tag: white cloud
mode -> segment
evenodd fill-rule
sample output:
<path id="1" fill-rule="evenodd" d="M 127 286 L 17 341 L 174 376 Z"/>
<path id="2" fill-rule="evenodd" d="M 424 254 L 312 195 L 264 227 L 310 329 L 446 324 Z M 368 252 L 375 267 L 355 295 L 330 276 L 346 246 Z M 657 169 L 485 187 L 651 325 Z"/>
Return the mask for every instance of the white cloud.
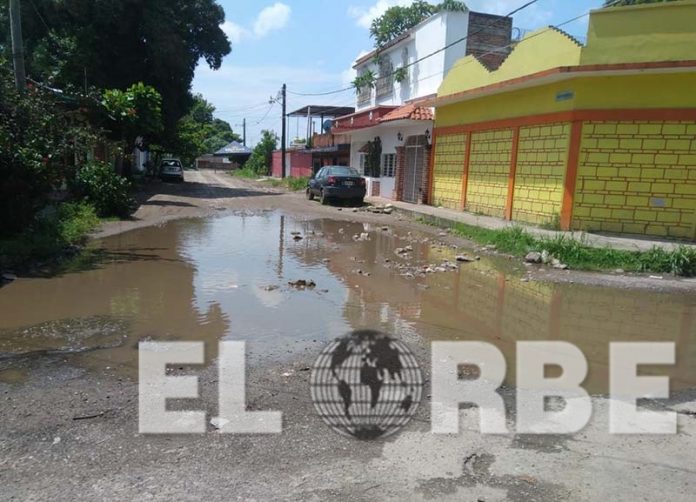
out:
<path id="1" fill-rule="evenodd" d="M 292 8 L 280 2 L 278 2 L 261 10 L 252 24 L 252 28 L 247 28 L 237 23 L 230 21 L 225 21 L 221 26 L 221 28 L 233 44 L 239 44 L 242 40 L 254 37 L 258 39 L 265 37 L 272 31 L 281 29 L 285 27 L 289 20 Z"/>
<path id="2" fill-rule="evenodd" d="M 221 28 L 228 38 L 233 44 L 239 43 L 242 39 L 247 37 L 250 33 L 248 30 L 240 25 L 230 21 L 225 21 L 221 26 Z"/>
<path id="3" fill-rule="evenodd" d="M 305 66 L 289 65 L 262 65 L 254 66 L 225 64 L 217 71 L 212 70 L 205 64 L 199 64 L 193 86 L 194 92 L 200 92 L 217 108 L 216 116 L 229 122 L 237 133 L 242 131 L 240 125 L 243 118 L 247 118 L 247 144 L 253 146 L 260 137 L 261 129 L 271 129 L 280 134 L 281 123 L 280 119 L 281 109 L 277 104 L 269 111 L 268 99 L 272 96 L 276 96 L 283 81 L 287 83 L 289 91 L 316 92 L 344 87 L 342 72 L 331 72 L 319 70 L 313 63 Z M 314 102 L 328 105 L 343 106 L 352 106 L 356 98 L 351 90 L 337 95 L 318 98 Z M 305 105 L 313 103 L 312 98 L 300 97 L 288 93 L 288 111 L 292 111 Z M 306 128 L 304 120 L 300 119 L 298 125 L 296 120 L 291 120 L 289 136 L 303 135 Z"/>
<path id="4" fill-rule="evenodd" d="M 281 29 L 286 26 L 290 16 L 291 10 L 289 6 L 283 3 L 277 2 L 271 6 L 264 8 L 259 14 L 254 24 L 253 28 L 254 34 L 258 37 L 262 37 L 266 35 L 271 31 Z"/>
<path id="5" fill-rule="evenodd" d="M 356 24 L 361 27 L 368 29 L 374 19 L 382 15 L 389 8 L 397 5 L 406 6 L 411 4 L 413 0 L 377 0 L 377 2 L 371 6 L 366 8 L 365 7 L 351 6 L 348 9 L 348 15 L 356 19 Z"/>

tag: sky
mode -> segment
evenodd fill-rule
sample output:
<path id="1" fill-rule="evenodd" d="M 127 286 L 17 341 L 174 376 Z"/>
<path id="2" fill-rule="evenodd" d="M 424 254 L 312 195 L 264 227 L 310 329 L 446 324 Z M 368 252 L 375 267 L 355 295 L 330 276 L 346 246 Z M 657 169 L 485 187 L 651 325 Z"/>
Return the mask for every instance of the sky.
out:
<path id="1" fill-rule="evenodd" d="M 253 146 L 259 139 L 263 129 L 273 130 L 280 135 L 281 123 L 281 108 L 279 104 L 269 105 L 269 99 L 277 97 L 283 83 L 287 84 L 288 94 L 288 113 L 307 105 L 355 106 L 355 92 L 351 90 L 326 96 L 307 97 L 293 94 L 326 92 L 346 88 L 353 78 L 352 64 L 355 59 L 374 48 L 368 33 L 370 22 L 392 5 L 408 5 L 412 0 L 218 0 L 225 10 L 226 20 L 222 26 L 232 45 L 232 51 L 224 60 L 221 68 L 215 72 L 202 62 L 198 65 L 192 91 L 201 94 L 216 107 L 216 116 L 229 122 L 235 132 L 242 133 L 242 119 L 247 120 L 247 145 Z M 513 26 L 526 30 L 564 23 L 602 5 L 603 0 L 540 0 L 514 16 Z M 473 11 L 506 14 L 525 4 L 528 0 L 465 0 L 466 5 Z M 588 16 L 561 27 L 570 34 L 585 39 Z M 292 118 L 289 123 L 288 140 L 306 135 L 306 121 Z"/>

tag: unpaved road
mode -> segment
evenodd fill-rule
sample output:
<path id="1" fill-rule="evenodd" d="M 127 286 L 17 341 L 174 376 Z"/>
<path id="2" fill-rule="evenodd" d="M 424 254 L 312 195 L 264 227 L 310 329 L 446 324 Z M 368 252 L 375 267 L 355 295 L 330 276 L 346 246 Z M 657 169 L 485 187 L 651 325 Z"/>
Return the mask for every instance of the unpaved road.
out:
<path id="1" fill-rule="evenodd" d="M 548 501 L 565 500 L 693 500 L 696 471 L 696 392 L 687 388 L 674 393 L 670 400 L 649 402 L 648 407 L 678 411 L 678 436 L 609 435 L 606 398 L 593 397 L 594 417 L 590 425 L 577 434 L 565 436 L 483 435 L 478 432 L 476 409 L 462 409 L 460 434 L 448 436 L 430 434 L 429 386 L 415 419 L 401 433 L 379 441 L 356 441 L 333 433 L 316 414 L 310 399 L 308 370 L 322 346 L 317 344 L 276 361 L 264 359 L 248 364 L 247 403 L 250 410 L 277 410 L 283 412 L 283 432 L 279 435 L 222 435 L 209 425 L 206 435 L 143 435 L 138 433 L 138 387 L 132 375 L 95 355 L 88 366 L 72 356 L 35 354 L 22 362 L 22 370 L 29 373 L 16 384 L 0 380 L 0 500 L 366 500 Z M 231 210 L 252 213 L 277 208 L 299 218 L 327 218 L 365 221 L 397 228 L 401 234 L 411 229 L 434 233 L 438 232 L 391 216 L 360 213 L 307 203 L 300 194 L 279 194 L 218 173 L 188 171 L 186 185 L 161 185 L 165 193 L 148 198 L 132 222 L 109 224 L 101 233 L 102 237 L 176 218 L 226 214 Z M 187 371 L 200 377 L 201 399 L 187 403 L 193 409 L 205 409 L 211 417 L 216 414 L 217 375 L 213 367 Z M 429 345 L 426 340 L 409 339 L 429 383 Z M 126 296 L 115 307 L 123 311 L 133 307 Z M 514 430 L 514 412 L 509 412 L 509 429 Z M 10 296 L 19 281 L 1 292 Z M 34 306 L 39 310 L 54 307 L 40 302 Z M 510 399 L 513 391 L 508 387 L 503 392 Z M 95 285 L 99 285 L 100 273 L 95 271 Z M 691 340 L 695 333 L 687 332 L 682 335 Z"/>
<path id="2" fill-rule="evenodd" d="M 315 218 L 324 218 L 371 223 L 376 225 L 397 223 L 400 228 L 406 231 L 410 230 L 437 235 L 441 232 L 437 229 L 414 221 L 407 216 L 391 215 L 379 215 L 361 211 L 356 213 L 350 208 L 337 208 L 306 201 L 302 192 L 289 193 L 281 189 L 275 189 L 253 181 L 232 177 L 226 172 L 202 171 L 185 171 L 186 183 L 182 184 L 157 183 L 139 196 L 141 205 L 131 221 L 120 221 L 107 223 L 95 234 L 96 238 L 105 237 L 135 229 L 159 224 L 176 219 L 220 215 L 229 210 L 253 211 L 278 209 L 292 215 Z M 530 280 L 607 286 L 618 288 L 647 289 L 657 291 L 673 291 L 696 292 L 696 278 L 675 278 L 668 275 L 660 276 L 645 274 L 621 274 L 555 270 L 549 267 L 530 267 L 528 271 Z M 452 236 L 438 236 L 443 242 L 474 248 L 474 244 L 464 239 Z M 492 253 L 483 249 L 476 249 L 479 254 Z"/>

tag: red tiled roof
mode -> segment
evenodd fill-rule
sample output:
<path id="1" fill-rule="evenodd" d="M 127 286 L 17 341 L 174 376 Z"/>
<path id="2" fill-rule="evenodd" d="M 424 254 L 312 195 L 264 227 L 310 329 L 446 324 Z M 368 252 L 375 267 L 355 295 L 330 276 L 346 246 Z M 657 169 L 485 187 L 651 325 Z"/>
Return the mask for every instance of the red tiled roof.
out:
<path id="1" fill-rule="evenodd" d="M 379 119 L 380 122 L 386 122 L 398 120 L 419 120 L 432 121 L 434 118 L 434 114 L 431 108 L 420 106 L 413 103 L 399 107 Z"/>

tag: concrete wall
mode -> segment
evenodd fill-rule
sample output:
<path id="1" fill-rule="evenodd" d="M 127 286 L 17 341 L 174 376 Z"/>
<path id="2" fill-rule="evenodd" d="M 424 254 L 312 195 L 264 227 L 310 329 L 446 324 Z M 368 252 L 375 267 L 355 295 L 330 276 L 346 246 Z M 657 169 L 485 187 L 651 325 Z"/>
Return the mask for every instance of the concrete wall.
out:
<path id="1" fill-rule="evenodd" d="M 311 152 L 305 151 L 294 151 L 290 150 L 286 152 L 286 175 L 294 177 L 308 177 L 312 175 L 312 156 Z M 282 152 L 279 150 L 273 152 L 272 161 L 272 177 L 281 177 L 282 173 Z"/>
<path id="2" fill-rule="evenodd" d="M 429 189 L 431 203 L 534 224 L 551 224 L 566 229 L 602 231 L 696 239 L 696 49 L 696 25 L 682 20 L 683 15 L 696 20 L 696 0 L 604 10 L 592 14 L 589 43 L 585 49 L 557 29 L 545 29 L 524 39 L 497 71 L 490 72 L 469 56 L 457 63 L 444 81 L 438 95 L 432 175 Z M 655 45 L 642 52 L 631 49 L 625 42 L 644 33 Z M 692 43 L 679 45 L 688 34 Z M 625 63 L 621 66 L 602 67 L 607 63 Z"/>
<path id="3" fill-rule="evenodd" d="M 560 216 L 569 145 L 570 124 L 556 123 L 547 125 L 524 127 L 520 129 L 520 135 L 514 189 L 514 201 L 512 207 L 512 220 L 537 224 L 554 223 Z"/>
<path id="4" fill-rule="evenodd" d="M 445 12 L 434 15 L 414 28 L 411 37 L 386 49 L 380 53 L 380 57 L 390 59 L 394 70 L 411 63 L 442 48 L 450 42 L 467 36 L 469 12 Z M 394 92 L 388 95 L 377 97 L 375 89 L 371 90 L 371 100 L 357 103 L 358 110 L 378 105 L 400 105 L 410 100 L 436 93 L 446 73 L 454 63 L 466 54 L 466 43 L 461 43 L 412 65 L 408 69 L 408 78 L 400 83 L 394 81 Z M 370 59 L 356 68 L 357 74 L 369 70 L 379 77 L 379 67 Z"/>
<path id="5" fill-rule="evenodd" d="M 461 209 L 463 202 L 462 189 L 463 173 L 467 151 L 467 133 L 454 133 L 439 135 L 434 145 L 434 156 L 431 204 L 454 209 Z"/>
<path id="6" fill-rule="evenodd" d="M 685 238 L 693 238 L 696 212 L 696 123 L 690 122 L 587 122 L 583 125 L 582 142 L 573 217 L 573 228 Z"/>
<path id="7" fill-rule="evenodd" d="M 485 214 L 493 216 L 503 217 L 506 206 L 509 177 L 513 144 L 513 129 L 508 129 L 496 130 L 472 133 L 469 169 L 466 198 L 466 209 L 472 212 Z"/>

